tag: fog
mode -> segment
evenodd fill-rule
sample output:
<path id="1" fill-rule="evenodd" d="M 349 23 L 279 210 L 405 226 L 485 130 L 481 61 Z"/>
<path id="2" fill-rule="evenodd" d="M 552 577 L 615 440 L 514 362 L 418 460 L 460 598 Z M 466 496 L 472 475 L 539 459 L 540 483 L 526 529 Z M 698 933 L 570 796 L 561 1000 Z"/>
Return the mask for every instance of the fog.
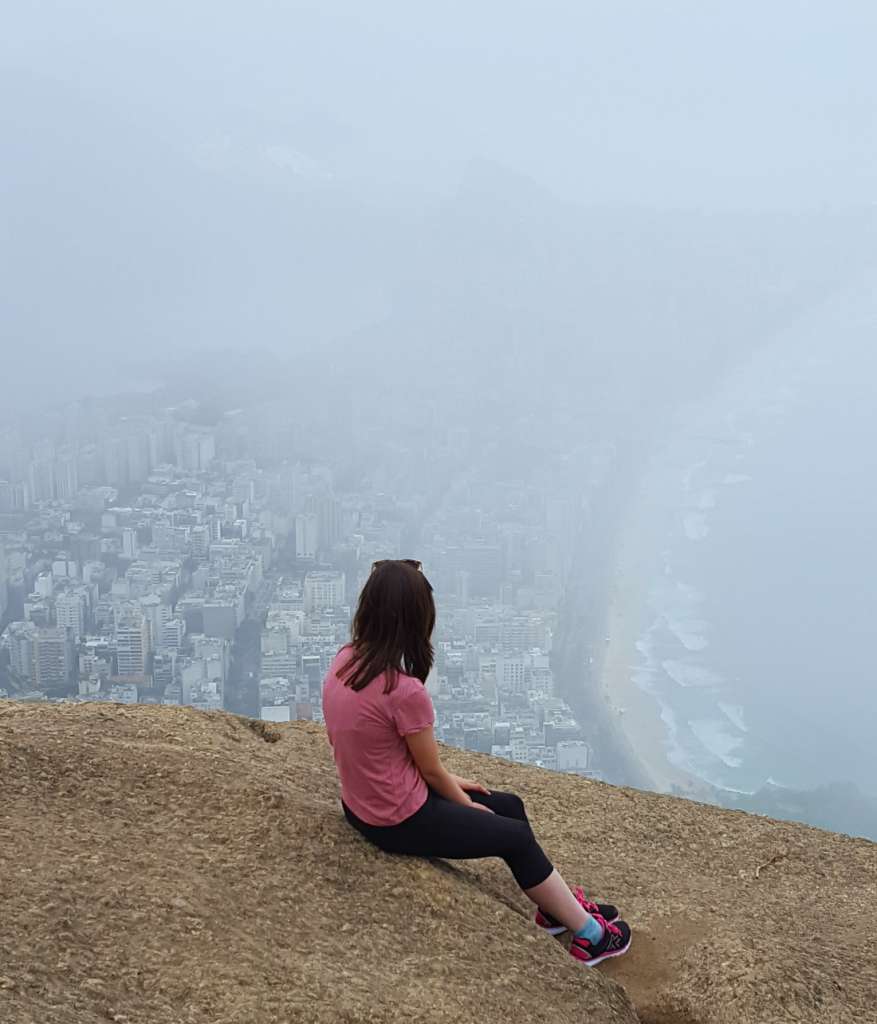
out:
<path id="1" fill-rule="evenodd" d="M 78 346 L 124 364 L 137 346 L 148 346 L 153 362 L 171 352 L 352 343 L 356 331 L 426 301 L 443 310 L 463 292 L 475 304 L 570 322 L 594 335 L 614 331 L 616 304 L 640 307 L 643 321 L 625 326 L 620 345 L 645 346 L 643 322 L 682 350 L 699 345 L 704 322 L 718 321 L 711 298 L 736 306 L 807 299 L 814 285 L 832 287 L 870 259 L 874 216 L 875 84 L 869 44 L 877 18 L 870 4 L 705 5 L 700 3 L 587 5 L 448 4 L 432 17 L 403 4 L 182 5 L 32 4 L 7 13 L 0 53 L 3 67 L 5 345 L 75 365 Z"/>
<path id="2" fill-rule="evenodd" d="M 835 773 L 804 770 L 818 715 L 812 710 L 790 729 L 798 744 L 778 758 L 794 788 L 851 780 L 873 796 L 877 765 L 863 735 L 845 737 L 844 716 L 877 715 L 866 643 L 876 606 L 873 535 L 861 526 L 877 507 L 871 449 L 877 271 L 877 71 L 873 60 L 874 4 L 647 2 L 446 3 L 430 11 L 409 3 L 189 3 L 37 3 L 6 11 L 0 47 L 2 158 L 2 421 L 6 472 L 46 430 L 59 442 L 58 409 L 83 397 L 156 392 L 166 406 L 193 398 L 217 416 L 232 409 L 290 429 L 289 459 L 319 459 L 334 467 L 360 464 L 395 493 L 429 493 L 430 454 L 401 452 L 413 439 L 458 427 L 468 439 L 459 472 L 531 480 L 585 509 L 584 539 L 568 549 L 568 593 L 579 587 L 589 630 L 602 638 L 607 610 L 635 609 L 610 637 L 605 673 L 639 658 L 640 734 L 673 720 L 657 747 L 713 785 L 751 793 L 778 770 L 766 753 L 778 719 L 792 722 L 797 679 L 817 703 L 827 673 L 840 680 L 827 736 L 853 751 Z M 689 660 L 682 707 L 664 693 L 654 674 L 680 662 L 660 629 L 681 622 L 709 624 L 682 652 Z M 740 710 L 751 697 L 741 679 L 777 700 L 751 724 L 730 712 L 734 736 L 716 739 L 715 706 Z M 614 452 L 610 475 L 582 495 L 566 478 L 594 476 L 593 445 Z M 832 633 L 824 648 L 785 654 L 803 620 Z M 804 558 L 811 569 L 791 593 L 779 585 Z M 710 596 L 733 591 L 753 596 L 733 609 Z M 738 570 L 756 550 L 764 561 L 746 578 Z M 655 597 L 666 578 L 685 589 Z M 767 594 L 792 602 L 778 615 Z M 705 764 L 691 764 L 696 741 Z"/>

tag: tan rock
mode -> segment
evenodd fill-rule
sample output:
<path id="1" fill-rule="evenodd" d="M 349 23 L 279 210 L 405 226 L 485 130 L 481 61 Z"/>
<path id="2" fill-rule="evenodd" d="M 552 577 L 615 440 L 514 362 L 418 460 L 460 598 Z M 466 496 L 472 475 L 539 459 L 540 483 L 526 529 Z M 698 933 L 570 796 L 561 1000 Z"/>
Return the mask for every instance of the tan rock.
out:
<path id="1" fill-rule="evenodd" d="M 348 829 L 339 812 L 334 772 L 322 729 L 309 724 L 271 727 L 222 714 L 201 714 L 187 709 L 96 705 L 26 705 L 4 702 L 0 706 L 0 949 L 3 955 L 0 1018 L 5 1024 L 85 1024 L 116 1019 L 146 1024 L 238 1024 L 430 1022 L 645 1022 L 661 1024 L 877 1021 L 877 845 L 798 826 L 561 776 L 456 751 L 447 754 L 456 771 L 522 794 L 545 848 L 570 881 L 620 904 L 635 931 L 631 954 L 594 970 L 584 969 L 532 924 L 530 909 L 502 862 L 434 863 L 383 856 Z"/>

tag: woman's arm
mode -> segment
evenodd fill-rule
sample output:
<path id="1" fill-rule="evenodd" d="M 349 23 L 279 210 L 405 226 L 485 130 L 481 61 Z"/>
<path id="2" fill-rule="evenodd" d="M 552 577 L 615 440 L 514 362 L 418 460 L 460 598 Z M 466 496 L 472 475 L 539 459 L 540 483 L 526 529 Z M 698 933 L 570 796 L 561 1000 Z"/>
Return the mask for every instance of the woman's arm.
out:
<path id="1" fill-rule="evenodd" d="M 431 726 L 416 733 L 410 734 L 405 737 L 410 752 L 421 774 L 428 785 L 440 795 L 453 802 L 487 811 L 490 809 L 472 800 L 459 784 L 457 777 L 448 772 L 442 763 L 433 728 Z"/>

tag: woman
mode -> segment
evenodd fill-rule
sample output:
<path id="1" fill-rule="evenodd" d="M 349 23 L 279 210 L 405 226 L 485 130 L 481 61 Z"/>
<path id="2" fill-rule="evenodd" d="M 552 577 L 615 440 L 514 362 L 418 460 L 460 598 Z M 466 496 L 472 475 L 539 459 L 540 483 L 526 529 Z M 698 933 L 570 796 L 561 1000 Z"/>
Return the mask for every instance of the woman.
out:
<path id="1" fill-rule="evenodd" d="M 416 560 L 388 560 L 375 563 L 361 594 L 353 623 L 352 641 L 338 652 L 323 683 L 323 711 L 341 785 L 342 803 L 347 821 L 373 844 L 390 853 L 451 859 L 500 857 L 506 861 L 520 887 L 536 906 L 536 922 L 552 935 L 572 931 L 571 955 L 589 966 L 628 951 L 631 932 L 612 905 L 590 903 L 580 888 L 572 893 L 536 841 L 520 798 L 510 793 L 491 792 L 478 783 L 453 775 L 443 766 L 434 734 L 434 711 L 425 683 L 433 663 L 431 637 L 436 620 L 432 589 Z"/>

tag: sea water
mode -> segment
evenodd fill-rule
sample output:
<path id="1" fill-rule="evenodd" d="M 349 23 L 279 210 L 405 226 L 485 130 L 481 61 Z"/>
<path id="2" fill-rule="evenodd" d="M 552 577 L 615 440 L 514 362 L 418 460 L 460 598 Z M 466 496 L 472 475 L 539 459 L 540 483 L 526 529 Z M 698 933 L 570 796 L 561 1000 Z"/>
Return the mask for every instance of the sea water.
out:
<path id="1" fill-rule="evenodd" d="M 877 289 L 864 285 L 845 292 L 795 324 L 726 379 L 717 394 L 680 412 L 672 439 L 652 463 L 629 529 L 661 540 L 633 569 L 643 594 L 642 632 L 631 655 L 634 682 L 658 699 L 668 760 L 721 787 L 752 792 L 768 781 L 804 789 L 834 780 L 853 780 L 872 795 L 877 794 L 877 664 L 873 651 L 877 616 Z"/>

